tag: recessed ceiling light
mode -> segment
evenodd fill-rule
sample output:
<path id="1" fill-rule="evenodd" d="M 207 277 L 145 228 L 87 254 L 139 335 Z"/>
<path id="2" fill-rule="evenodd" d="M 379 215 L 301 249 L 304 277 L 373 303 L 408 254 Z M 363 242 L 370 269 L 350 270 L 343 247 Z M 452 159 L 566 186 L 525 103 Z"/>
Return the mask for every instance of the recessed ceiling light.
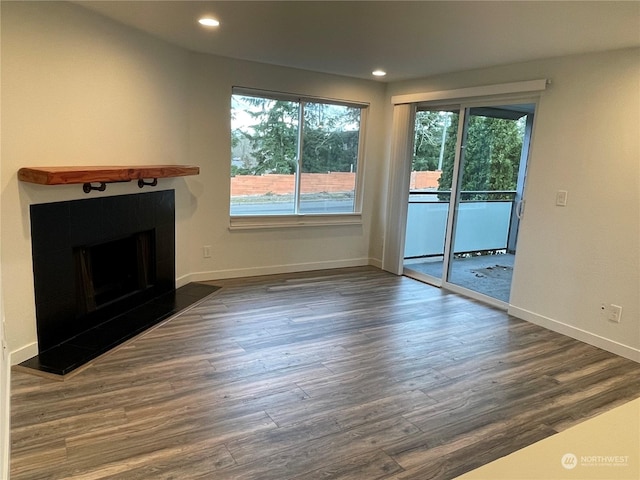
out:
<path id="1" fill-rule="evenodd" d="M 203 17 L 198 20 L 199 23 L 204 26 L 209 27 L 216 27 L 220 25 L 219 21 L 213 18 L 209 17 Z"/>
<path id="2" fill-rule="evenodd" d="M 386 74 L 387 73 L 383 70 L 377 69 L 372 72 L 372 75 L 379 77 L 385 76 Z"/>

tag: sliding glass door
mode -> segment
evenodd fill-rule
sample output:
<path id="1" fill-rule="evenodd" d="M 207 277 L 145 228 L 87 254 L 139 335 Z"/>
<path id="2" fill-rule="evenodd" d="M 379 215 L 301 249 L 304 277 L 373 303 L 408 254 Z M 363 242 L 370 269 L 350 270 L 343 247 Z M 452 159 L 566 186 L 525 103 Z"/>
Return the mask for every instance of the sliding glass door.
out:
<path id="1" fill-rule="evenodd" d="M 440 284 L 443 274 L 443 263 L 445 251 L 447 224 L 450 209 L 451 185 L 447 187 L 441 186 L 442 171 L 445 166 L 454 165 L 460 116 L 459 108 L 431 110 L 417 110 L 415 120 L 414 148 L 411 173 L 405 248 L 405 268 L 412 269 L 425 276 L 433 283 Z"/>
<path id="2" fill-rule="evenodd" d="M 511 104 L 464 107 L 442 110 L 419 110 L 416 114 L 412 176 L 408 209 L 404 266 L 406 274 L 434 284 L 485 298 L 500 304 L 508 304 L 522 201 L 530 137 L 534 111 L 534 104 Z"/>

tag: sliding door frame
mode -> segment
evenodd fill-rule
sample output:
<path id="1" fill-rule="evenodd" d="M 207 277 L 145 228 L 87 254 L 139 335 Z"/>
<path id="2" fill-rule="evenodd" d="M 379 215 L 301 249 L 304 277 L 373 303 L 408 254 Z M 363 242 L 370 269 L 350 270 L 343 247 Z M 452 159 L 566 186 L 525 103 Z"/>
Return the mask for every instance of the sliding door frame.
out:
<path id="1" fill-rule="evenodd" d="M 460 157 L 464 139 L 465 126 L 468 121 L 467 109 L 475 106 L 498 105 L 525 103 L 535 104 L 537 109 L 540 96 L 548 83 L 546 79 L 438 92 L 393 96 L 394 109 L 393 126 L 386 225 L 382 269 L 398 275 L 403 273 L 404 254 L 410 178 L 411 170 L 416 108 L 441 108 L 445 106 L 459 106 L 460 117 L 452 183 L 452 194 L 451 199 L 456 206 L 459 199 L 458 184 L 460 177 Z M 503 309 L 509 308 L 507 303 L 477 292 L 447 282 L 455 224 L 455 210 L 450 203 L 446 234 L 441 286 L 451 291 L 462 294 Z"/>

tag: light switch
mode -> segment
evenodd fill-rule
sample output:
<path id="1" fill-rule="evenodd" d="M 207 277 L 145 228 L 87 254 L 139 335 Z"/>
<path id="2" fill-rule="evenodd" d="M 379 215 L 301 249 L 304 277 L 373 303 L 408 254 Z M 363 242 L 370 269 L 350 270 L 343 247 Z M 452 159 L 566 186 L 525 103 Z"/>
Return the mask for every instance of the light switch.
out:
<path id="1" fill-rule="evenodd" d="M 558 190 L 556 194 L 556 205 L 559 206 L 566 206 L 567 204 L 567 200 L 568 192 L 564 190 Z"/>

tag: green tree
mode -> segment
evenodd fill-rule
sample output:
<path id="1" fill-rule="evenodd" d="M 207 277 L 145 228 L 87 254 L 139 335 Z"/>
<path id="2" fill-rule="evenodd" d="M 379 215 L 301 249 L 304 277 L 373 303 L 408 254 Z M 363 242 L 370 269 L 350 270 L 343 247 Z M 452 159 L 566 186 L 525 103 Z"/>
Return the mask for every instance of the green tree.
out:
<path id="1" fill-rule="evenodd" d="M 293 174 L 297 168 L 297 160 L 300 102 L 276 100 L 265 98 L 234 95 L 232 99 L 232 125 L 238 125 L 232 131 L 232 174 L 246 174 L 257 175 L 267 173 Z M 355 171 L 358 153 L 361 108 L 331 104 L 307 102 L 304 106 L 304 122 L 302 152 L 302 172 L 319 173 L 333 171 L 344 172 Z M 244 117 L 242 123 L 237 119 Z M 243 148 L 248 144 L 250 148 Z"/>
<path id="2" fill-rule="evenodd" d="M 412 171 L 434 171 L 438 169 L 440 159 L 443 134 L 445 139 L 445 145 L 453 143 L 455 149 L 455 135 L 457 127 L 457 115 L 454 115 L 450 112 L 428 111 L 418 111 L 416 115 L 415 127 L 414 148 L 412 166 Z M 449 153 L 445 148 L 445 153 Z M 446 128 L 447 132 L 443 132 Z"/>
<path id="3" fill-rule="evenodd" d="M 306 173 L 346 172 L 355 171 L 358 153 L 360 114 L 359 108 L 317 103 L 305 103 L 305 109 L 302 170 Z"/>
<path id="4" fill-rule="evenodd" d="M 467 135 L 464 151 L 463 174 L 461 191 L 482 191 L 515 190 L 517 185 L 517 178 L 520 161 L 524 128 L 524 118 L 516 120 L 489 117 L 478 115 L 471 115 L 468 122 Z M 439 190 L 451 190 L 453 171 L 453 156 L 446 155 L 442 174 L 439 180 Z M 478 194 L 464 195 L 463 199 L 485 199 L 486 195 Z"/>
<path id="5" fill-rule="evenodd" d="M 249 124 L 244 124 L 232 131 L 232 139 L 237 137 L 236 144 L 243 138 L 247 139 L 251 146 L 252 166 L 246 169 L 238 168 L 237 172 L 257 175 L 268 173 L 293 174 L 296 170 L 298 119 L 299 104 L 295 102 L 254 97 L 233 96 L 232 111 L 232 118 L 238 115 L 238 111 L 243 111 L 251 120 Z"/>

